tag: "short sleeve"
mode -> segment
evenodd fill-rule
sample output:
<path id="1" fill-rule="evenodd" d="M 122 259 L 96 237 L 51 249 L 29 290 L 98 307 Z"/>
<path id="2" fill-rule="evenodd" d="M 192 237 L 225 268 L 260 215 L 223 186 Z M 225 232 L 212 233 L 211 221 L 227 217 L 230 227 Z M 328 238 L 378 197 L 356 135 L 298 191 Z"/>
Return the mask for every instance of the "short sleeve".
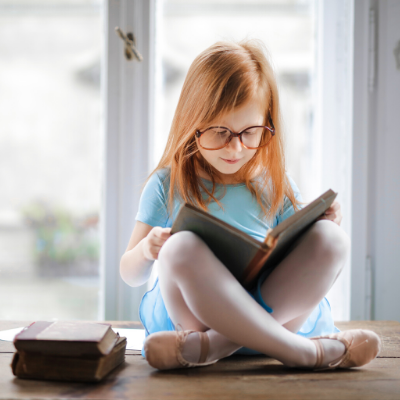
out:
<path id="1" fill-rule="evenodd" d="M 151 226 L 157 226 L 166 227 L 168 220 L 167 201 L 168 196 L 166 192 L 163 178 L 156 172 L 150 178 L 146 184 L 142 192 L 139 203 L 139 208 L 135 219 Z"/>
<path id="2" fill-rule="evenodd" d="M 294 207 L 293 206 L 290 200 L 285 196 L 283 210 L 281 210 L 281 212 L 277 214 L 276 219 L 276 225 L 277 225 L 295 213 Z M 299 189 L 294 181 L 288 173 L 287 176 L 290 183 L 294 193 L 295 198 L 299 201 L 302 201 L 302 197 L 300 193 Z M 298 206 L 300 209 L 304 206 L 300 205 Z"/>

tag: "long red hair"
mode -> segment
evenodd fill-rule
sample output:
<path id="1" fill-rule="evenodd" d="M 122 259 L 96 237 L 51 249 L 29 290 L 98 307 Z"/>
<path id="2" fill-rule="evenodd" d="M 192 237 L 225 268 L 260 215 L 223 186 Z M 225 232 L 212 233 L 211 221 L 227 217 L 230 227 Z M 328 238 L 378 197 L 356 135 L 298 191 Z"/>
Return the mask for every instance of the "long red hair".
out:
<path id="1" fill-rule="evenodd" d="M 257 95 L 265 110 L 265 126 L 271 117 L 277 133 L 266 147 L 258 149 L 254 156 L 237 172 L 239 181 L 245 182 L 247 187 L 256 198 L 266 219 L 271 221 L 283 205 L 284 195 L 290 200 L 297 211 L 299 203 L 296 199 L 285 171 L 285 162 L 278 92 L 276 81 L 264 44 L 260 40 L 253 39 L 239 42 L 217 42 L 198 55 L 191 65 L 183 85 L 164 153 L 158 165 L 149 177 L 157 171 L 164 168 L 170 168 L 169 178 L 170 187 L 168 203 L 169 212 L 172 213 L 174 200 L 177 194 L 183 201 L 206 210 L 209 202 L 214 201 L 221 205 L 214 194 L 220 174 L 200 155 L 195 138 L 195 131 L 207 126 L 214 119 L 243 105 L 250 99 Z M 211 191 L 204 185 L 198 173 L 200 169 L 206 172 L 213 184 Z M 262 167 L 261 179 L 252 180 Z M 208 198 L 204 201 L 202 191 L 208 194 Z"/>

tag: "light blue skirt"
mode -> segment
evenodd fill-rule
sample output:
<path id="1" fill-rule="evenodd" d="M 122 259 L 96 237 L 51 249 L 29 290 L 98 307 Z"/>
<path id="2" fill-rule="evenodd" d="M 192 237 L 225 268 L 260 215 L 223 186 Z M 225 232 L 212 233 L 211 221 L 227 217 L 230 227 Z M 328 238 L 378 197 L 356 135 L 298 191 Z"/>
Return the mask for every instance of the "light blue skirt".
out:
<path id="1" fill-rule="evenodd" d="M 139 317 L 145 329 L 145 337 L 153 333 L 161 331 L 174 331 L 175 327 L 170 318 L 166 309 L 160 290 L 158 276 L 152 289 L 145 293 L 141 301 L 139 309 Z M 325 296 L 313 311 L 300 329 L 296 334 L 308 338 L 322 335 L 326 335 L 340 331 L 334 324 L 331 312 L 331 307 Z M 266 275 L 261 275 L 258 280 L 257 286 L 249 293 L 268 313 L 273 313 L 272 309 L 266 305 L 261 296 L 260 287 L 266 278 Z M 262 353 L 248 348 L 242 347 L 233 354 L 252 355 L 258 355 Z M 145 356 L 144 347 L 141 352 L 144 358 Z"/>

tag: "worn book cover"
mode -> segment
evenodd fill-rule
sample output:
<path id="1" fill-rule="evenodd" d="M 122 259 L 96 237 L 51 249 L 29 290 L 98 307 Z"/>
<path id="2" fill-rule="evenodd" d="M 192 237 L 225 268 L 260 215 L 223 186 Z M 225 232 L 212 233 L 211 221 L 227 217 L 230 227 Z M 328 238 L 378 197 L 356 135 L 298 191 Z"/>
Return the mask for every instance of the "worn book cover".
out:
<path id="1" fill-rule="evenodd" d="M 117 342 L 110 352 L 106 355 L 98 357 L 77 357 L 45 355 L 38 353 L 34 353 L 23 351 L 15 351 L 11 365 L 13 374 L 19 378 L 30 379 L 55 380 L 66 381 L 89 382 L 97 382 L 103 379 L 109 373 L 124 361 L 127 342 L 125 337 L 119 337 Z"/>
<path id="2" fill-rule="evenodd" d="M 45 321 L 38 321 L 31 324 L 14 337 L 14 346 L 18 351 L 35 352 L 48 355 L 67 356 L 94 356 L 96 357 L 106 355 L 112 350 L 118 339 L 119 335 L 112 330 L 110 324 L 102 323 L 93 323 L 77 321 L 57 321 L 53 322 Z"/>
<path id="3" fill-rule="evenodd" d="M 269 230 L 263 242 L 257 240 L 247 234 L 202 210 L 187 203 L 183 204 L 180 208 L 171 230 L 172 234 L 181 231 L 191 231 L 195 233 L 207 244 L 217 257 L 231 272 L 246 289 L 252 289 L 260 273 L 266 270 L 270 273 L 274 268 L 288 253 L 295 242 L 332 204 L 337 195 L 334 191 L 328 190 L 315 200 L 285 220 L 274 228 Z"/>

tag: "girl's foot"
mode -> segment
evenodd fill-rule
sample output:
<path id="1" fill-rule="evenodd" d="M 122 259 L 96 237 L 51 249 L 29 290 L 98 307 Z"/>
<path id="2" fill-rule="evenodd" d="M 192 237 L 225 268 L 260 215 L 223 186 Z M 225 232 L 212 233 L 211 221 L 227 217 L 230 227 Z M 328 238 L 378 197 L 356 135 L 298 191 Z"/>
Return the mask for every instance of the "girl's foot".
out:
<path id="1" fill-rule="evenodd" d="M 194 332 L 189 334 L 183 346 L 182 355 L 184 359 L 190 362 L 197 362 L 199 359 L 201 351 L 201 343 L 200 334 L 207 335 L 209 340 L 210 338 L 207 332 Z M 205 362 L 217 361 L 222 358 L 226 357 L 231 354 L 239 348 L 238 346 L 235 346 L 231 352 L 231 349 L 226 349 L 224 345 L 219 343 L 214 340 L 212 345 L 210 344 Z"/>
<path id="2" fill-rule="evenodd" d="M 337 368 L 343 368 L 360 367 L 370 362 L 378 355 L 381 350 L 381 341 L 378 335 L 374 332 L 369 330 L 355 329 L 327 335 L 311 338 L 316 347 L 317 353 L 317 359 L 313 369 L 316 371 Z M 336 341 L 340 342 L 344 345 L 345 349 L 344 353 L 335 359 L 329 359 L 337 354 L 340 346 L 335 349 L 333 344 L 328 341 Z"/>
<path id="3" fill-rule="evenodd" d="M 151 334 L 146 339 L 144 346 L 146 359 L 151 366 L 161 370 L 194 367 L 211 365 L 219 360 L 215 360 L 210 362 L 207 359 L 209 344 L 209 340 L 207 334 L 203 332 L 177 330 L 175 331 L 163 331 Z M 183 348 L 188 338 L 193 333 L 197 333 L 197 335 L 192 335 L 192 341 L 196 336 L 200 338 L 200 352 L 195 361 L 190 361 L 186 358 L 189 354 L 185 356 L 183 354 Z M 189 358 L 193 359 L 193 354 L 190 354 Z"/>
<path id="4" fill-rule="evenodd" d="M 340 357 L 344 355 L 346 348 L 344 344 L 340 340 L 324 339 L 319 339 L 319 340 L 323 346 L 324 354 L 323 358 L 322 367 L 326 367 L 330 363 L 338 361 Z M 201 349 L 200 332 L 191 332 L 187 337 L 183 345 L 182 352 L 182 357 L 189 362 L 194 363 L 198 362 L 200 355 Z M 217 353 L 210 348 L 207 355 L 206 362 L 214 361 L 220 358 Z M 308 368 L 315 366 L 315 360 L 314 360 Z M 237 350 L 235 348 L 233 351 Z"/>
<path id="5" fill-rule="evenodd" d="M 188 335 L 183 345 L 182 350 L 182 357 L 187 361 L 193 363 L 195 363 L 199 361 L 201 350 L 201 346 L 200 333 L 196 331 L 189 334 Z M 208 361 L 207 358 L 206 361 Z M 208 354 L 207 357 L 208 359 Z"/>
<path id="6" fill-rule="evenodd" d="M 211 330 L 206 331 L 208 332 L 194 332 L 189 334 L 183 346 L 182 353 L 183 358 L 190 362 L 196 362 L 199 358 L 201 350 L 201 341 L 200 335 L 203 334 L 208 336 L 209 342 L 209 347 L 207 355 L 205 362 L 209 362 L 216 361 L 223 358 L 227 357 L 231 355 L 241 347 L 234 343 L 229 341 L 224 337 L 220 335 L 216 332 Z"/>
<path id="7" fill-rule="evenodd" d="M 326 367 L 330 363 L 335 362 L 339 360 L 339 358 L 343 356 L 346 350 L 345 346 L 342 342 L 338 340 L 326 339 L 319 339 L 318 341 L 322 344 L 323 348 L 323 358 L 321 367 Z"/>

